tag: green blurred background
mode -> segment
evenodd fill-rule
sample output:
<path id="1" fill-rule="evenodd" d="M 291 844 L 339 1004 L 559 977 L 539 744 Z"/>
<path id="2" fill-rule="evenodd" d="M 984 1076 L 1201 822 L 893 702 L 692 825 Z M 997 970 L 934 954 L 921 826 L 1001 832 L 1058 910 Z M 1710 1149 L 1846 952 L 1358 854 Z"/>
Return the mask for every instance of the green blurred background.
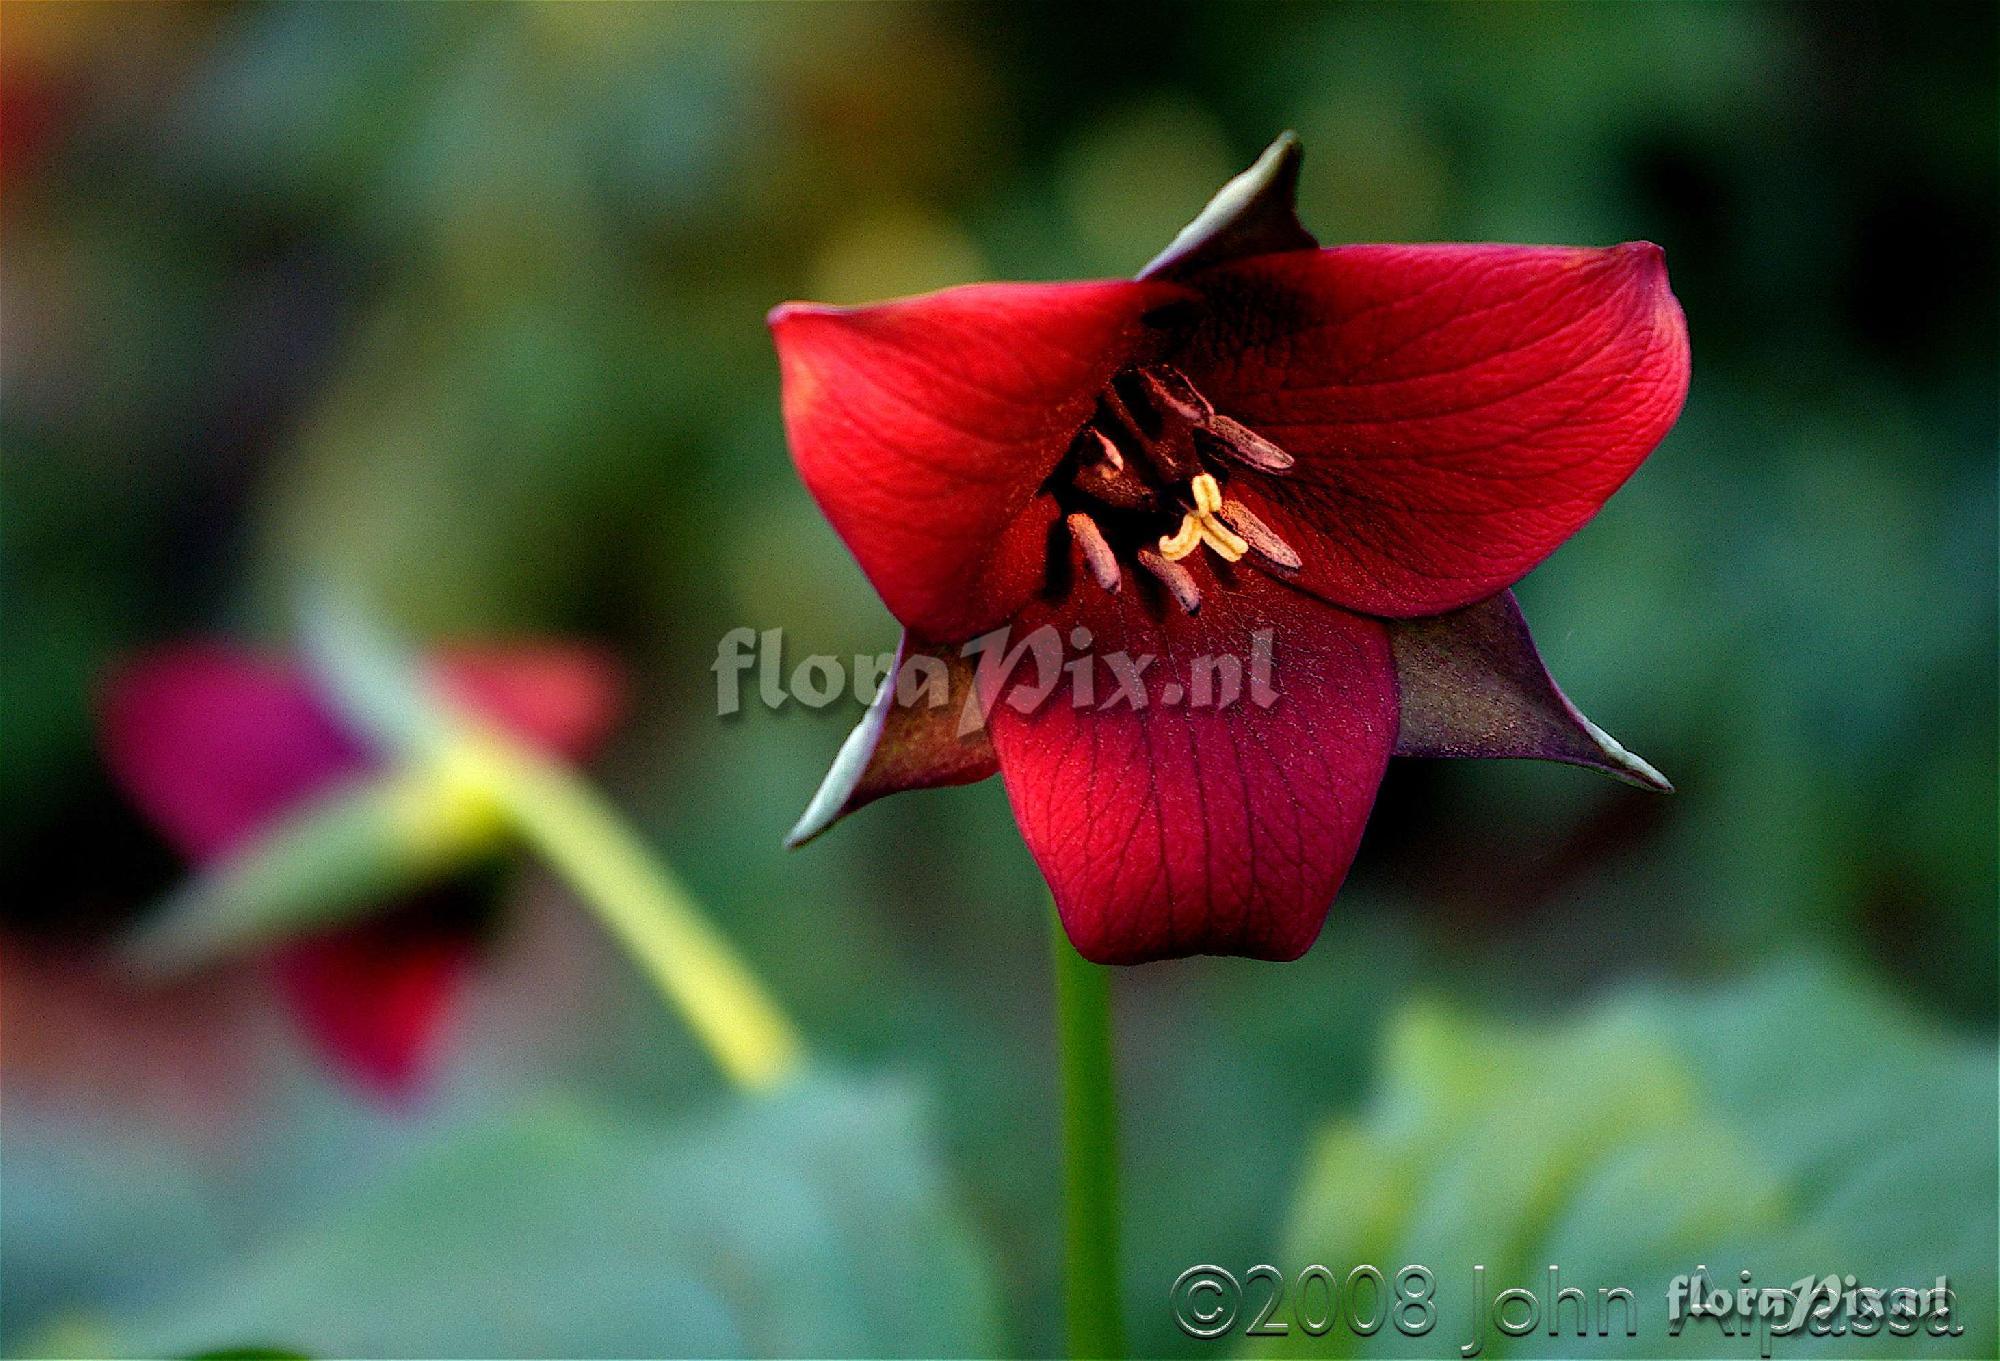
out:
<path id="1" fill-rule="evenodd" d="M 1349 885 L 1312 954 L 1289 967 L 1212 959 L 1141 967 L 1114 978 L 1127 1126 L 1127 1320 L 1139 1351 L 1216 1354 L 1174 1329 L 1166 1286 L 1187 1265 L 1432 1264 L 1445 1321 L 1414 1344 L 1385 1329 L 1365 1346 L 1450 1355 L 1466 1331 L 1471 1260 L 1496 1284 L 1629 1284 L 1646 1310 L 1633 1354 L 1668 1356 L 1664 1284 L 1699 1261 L 1774 1284 L 1832 1270 L 1888 1287 L 1952 1274 L 1967 1335 L 1848 1343 L 1846 1354 L 1995 1354 L 1996 10 L 1991 6 L 527 5 L 7 6 L 0 10 L 5 652 L 0 668 L 5 1028 L 0 1064 L 0 1345 L 17 1354 L 288 1346 L 323 1354 L 1048 1353 L 1061 1346 L 1059 1168 L 1043 893 L 996 784 L 888 801 L 798 854 L 778 849 L 857 709 L 714 715 L 714 645 L 730 627 L 785 628 L 789 654 L 881 652 L 895 630 L 788 466 L 764 311 L 785 298 L 854 302 L 974 280 L 1130 274 L 1282 127 L 1307 146 L 1301 216 L 1325 240 L 1660 241 L 1694 336 L 1694 385 L 1683 421 L 1622 494 L 1520 590 L 1552 668 L 1585 710 L 1668 773 L 1682 792 L 1658 799 L 1566 767 L 1396 763 Z M 420 637 L 572 634 L 609 644 L 633 671 L 633 713 L 596 772 L 799 1018 L 822 1059 L 812 1083 L 772 1104 L 738 1100 L 559 886 L 528 864 L 492 883 L 506 909 L 428 1098 L 410 1111 L 372 1106 L 319 1069 L 249 969 L 147 991 L 104 967 L 102 942 L 178 880 L 181 867 L 112 788 L 95 751 L 89 696 L 109 659 L 189 633 L 284 645 L 294 584 L 325 572 L 360 579 L 386 616 Z M 1572 1354 L 1544 1335 L 1510 1354 Z"/>

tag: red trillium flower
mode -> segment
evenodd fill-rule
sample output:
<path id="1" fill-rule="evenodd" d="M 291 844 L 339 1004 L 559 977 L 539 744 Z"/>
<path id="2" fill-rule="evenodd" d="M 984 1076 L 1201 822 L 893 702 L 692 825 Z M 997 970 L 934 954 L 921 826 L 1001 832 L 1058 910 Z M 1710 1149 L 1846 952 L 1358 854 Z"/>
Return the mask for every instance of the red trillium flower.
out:
<path id="1" fill-rule="evenodd" d="M 266 829 L 317 801 L 378 773 L 376 757 L 336 716 L 302 668 L 218 644 L 194 643 L 160 649 L 117 670 L 103 687 L 102 745 L 114 777 L 179 851 L 198 863 L 218 863 L 249 847 Z M 363 919 L 290 939 L 270 952 L 274 975 L 309 1037 L 341 1070 L 370 1089 L 392 1097 L 408 1094 L 420 1080 L 478 937 L 479 921 L 428 889 Z M 606 738 L 618 706 L 619 675 L 609 659 L 582 647 L 540 646 L 446 651 L 434 661 L 436 677 L 453 700 L 535 746 L 568 759 L 584 759 Z"/>
<path id="2" fill-rule="evenodd" d="M 1597 766 L 1656 788 L 1665 781 L 1576 713 L 1542 668 L 1507 589 L 1585 523 L 1660 441 L 1680 412 L 1690 375 L 1686 326 L 1654 244 L 1595 249 L 1505 245 L 1317 245 L 1293 212 L 1300 151 L 1288 133 L 1132 281 L 974 285 L 855 309 L 788 303 L 772 313 L 790 447 L 803 480 L 905 631 L 904 651 L 947 661 L 955 691 L 981 684 L 959 645 L 1005 626 L 1016 640 L 1044 626 L 1100 656 L 1150 657 L 1142 693 L 1078 704 L 1064 686 L 1040 703 L 1015 703 L 1033 677 L 1015 671 L 990 681 L 984 732 L 959 739 L 954 708 L 933 712 L 883 692 L 794 836 L 795 843 L 879 794 L 1001 774 L 1018 823 L 1080 953 L 1109 964 L 1211 952 L 1290 960 L 1309 948 L 1346 873 L 1390 755 L 1537 756 Z M 1270 640 L 1275 703 L 1188 704 L 1215 658 L 1251 659 Z"/>

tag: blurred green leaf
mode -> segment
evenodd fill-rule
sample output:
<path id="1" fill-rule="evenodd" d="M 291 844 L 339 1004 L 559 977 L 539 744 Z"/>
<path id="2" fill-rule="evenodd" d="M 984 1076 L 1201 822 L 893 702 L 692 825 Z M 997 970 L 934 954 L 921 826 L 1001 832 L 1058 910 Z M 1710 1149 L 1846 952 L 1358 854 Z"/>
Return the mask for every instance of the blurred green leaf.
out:
<path id="1" fill-rule="evenodd" d="M 941 1173 L 920 1103 L 902 1087 L 817 1075 L 682 1132 L 643 1131 L 576 1108 L 539 1108 L 459 1130 L 321 1219 L 282 1232 L 183 1300 L 107 1332 L 107 1354 L 184 1354 L 247 1337 L 287 1337 L 314 1354 L 359 1356 L 542 1355 L 983 1355 L 1002 1348 L 985 1252 Z"/>
<path id="2" fill-rule="evenodd" d="M 1666 1291 L 1673 1278 L 1705 1264 L 1714 1283 L 1732 1289 L 1745 1268 L 1758 1286 L 1789 1286 L 1805 1275 L 1854 1274 L 1862 1285 L 1927 1287 L 1943 1274 L 1957 1293 L 1963 1337 L 1894 1339 L 1916 1355 L 1994 1355 L 1995 1137 L 1993 1049 L 1931 1033 L 1840 975 L 1801 965 L 1725 991 L 1628 994 L 1568 1023 L 1536 1026 L 1480 1020 L 1430 1002 L 1410 1008 L 1390 1030 L 1375 1098 L 1359 1119 L 1338 1124 L 1318 1140 L 1287 1240 L 1290 1269 L 1321 1262 L 1341 1281 L 1356 1264 L 1373 1263 L 1390 1278 L 1411 1262 L 1435 1272 L 1438 1324 L 1428 1335 L 1408 1338 L 1389 1325 L 1359 1344 L 1359 1355 L 1433 1355 L 1472 1338 L 1474 1311 L 1509 1286 L 1532 1289 L 1548 1309 L 1550 1265 L 1594 1302 L 1599 1287 L 1629 1287 L 1639 1304 L 1639 1336 L 1628 1341 L 1616 1314 L 1609 1338 L 1562 1336 L 1562 1355 L 1695 1356 L 1731 1343 L 1707 1323 L 1667 1336 Z M 1270 1354 L 1350 1354 L 1358 1339 L 1339 1324 L 1318 1340 L 1294 1329 Z M 1880 1340 L 1798 1337 L 1778 1341 L 1787 1353 L 1867 1355 L 1887 1350 Z M 1551 1354 L 1545 1312 L 1541 1330 L 1517 1342 L 1487 1327 L 1485 1356 Z M 1484 1300 L 1474 1301 L 1472 1267 L 1485 1265 Z"/>

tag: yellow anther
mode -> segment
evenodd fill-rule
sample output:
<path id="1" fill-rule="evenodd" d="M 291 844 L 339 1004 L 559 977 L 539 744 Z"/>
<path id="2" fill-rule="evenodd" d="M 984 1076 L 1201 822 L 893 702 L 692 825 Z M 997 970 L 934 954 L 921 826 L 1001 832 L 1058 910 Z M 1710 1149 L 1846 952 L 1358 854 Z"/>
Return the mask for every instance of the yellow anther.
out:
<path id="1" fill-rule="evenodd" d="M 1192 553 L 1204 543 L 1227 562 L 1239 561 L 1248 552 L 1249 544 L 1215 516 L 1223 504 L 1221 489 L 1213 474 L 1203 473 L 1191 478 L 1189 489 L 1196 508 L 1185 515 L 1174 535 L 1162 537 L 1159 543 L 1160 553 L 1169 562 L 1178 561 Z"/>

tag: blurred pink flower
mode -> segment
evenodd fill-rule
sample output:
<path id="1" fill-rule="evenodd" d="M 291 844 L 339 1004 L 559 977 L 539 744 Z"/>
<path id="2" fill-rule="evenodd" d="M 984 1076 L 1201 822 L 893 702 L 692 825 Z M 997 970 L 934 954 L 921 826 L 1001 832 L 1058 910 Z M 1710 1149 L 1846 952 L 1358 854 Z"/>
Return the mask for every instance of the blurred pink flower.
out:
<path id="1" fill-rule="evenodd" d="M 101 743 L 117 782 L 172 845 L 197 863 L 211 863 L 243 848 L 272 821 L 376 769 L 376 757 L 327 707 L 301 667 L 223 644 L 196 642 L 167 646 L 120 666 L 106 679 L 101 705 Z M 303 935 L 271 951 L 269 966 L 307 1036 L 343 1073 L 380 1095 L 403 1098 L 421 1085 L 476 939 L 478 923 L 438 893 L 421 892 L 360 921 Z M 538 645 L 445 650 L 434 658 L 435 677 L 457 703 L 551 754 L 576 761 L 592 754 L 607 737 L 619 709 L 622 679 L 612 659 L 583 645 Z"/>

